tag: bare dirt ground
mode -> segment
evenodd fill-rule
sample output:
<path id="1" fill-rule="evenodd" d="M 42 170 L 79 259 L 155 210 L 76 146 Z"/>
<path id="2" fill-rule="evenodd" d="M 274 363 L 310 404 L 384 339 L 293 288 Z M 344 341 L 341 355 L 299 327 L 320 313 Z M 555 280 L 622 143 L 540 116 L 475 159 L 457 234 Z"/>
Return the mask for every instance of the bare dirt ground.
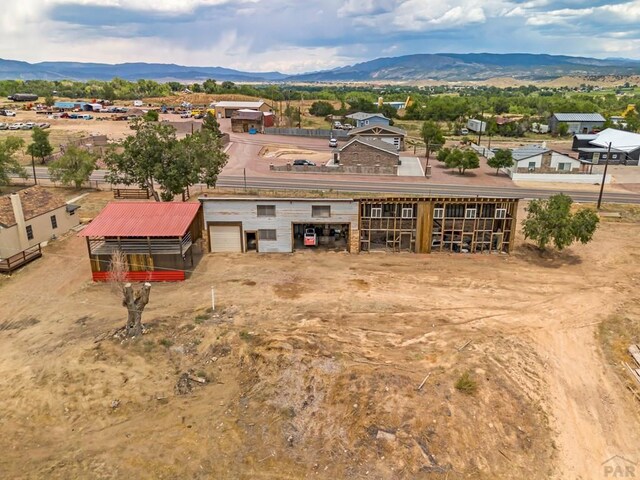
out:
<path id="1" fill-rule="evenodd" d="M 111 286 L 91 283 L 84 240 L 73 236 L 49 245 L 43 258 L 10 277 L 0 279 L 0 377 L 1 478 L 113 478 L 258 478 L 591 479 L 604 478 L 601 463 L 616 453 L 637 462 L 640 457 L 638 404 L 624 385 L 616 357 L 602 355 L 600 336 L 608 346 L 620 343 L 612 319 L 637 316 L 640 302 L 637 243 L 640 211 L 602 226 L 593 243 L 543 257 L 523 244 L 510 256 L 301 253 L 290 255 L 204 255 L 190 279 L 181 284 L 154 284 L 144 319 L 149 331 L 140 339 L 122 342 L 109 334 L 124 324 L 125 312 Z M 453 386 L 465 371 L 476 382 L 477 391 L 468 395 Z M 105 199 L 81 198 L 85 216 L 95 213 Z M 216 311 L 210 311 L 212 285 L 216 290 Z M 186 378 L 184 374 L 206 379 L 205 384 Z"/>

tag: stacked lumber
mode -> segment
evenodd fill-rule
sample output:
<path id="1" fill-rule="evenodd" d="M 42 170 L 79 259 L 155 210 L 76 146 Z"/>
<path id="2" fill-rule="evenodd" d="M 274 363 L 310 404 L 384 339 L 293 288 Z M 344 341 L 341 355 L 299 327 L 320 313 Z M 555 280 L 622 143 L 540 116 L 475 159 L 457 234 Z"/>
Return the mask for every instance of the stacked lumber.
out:
<path id="1" fill-rule="evenodd" d="M 640 383 L 640 347 L 636 344 L 632 344 L 628 347 L 628 351 L 635 361 L 635 365 L 631 366 L 625 362 L 625 364 L 638 383 Z"/>

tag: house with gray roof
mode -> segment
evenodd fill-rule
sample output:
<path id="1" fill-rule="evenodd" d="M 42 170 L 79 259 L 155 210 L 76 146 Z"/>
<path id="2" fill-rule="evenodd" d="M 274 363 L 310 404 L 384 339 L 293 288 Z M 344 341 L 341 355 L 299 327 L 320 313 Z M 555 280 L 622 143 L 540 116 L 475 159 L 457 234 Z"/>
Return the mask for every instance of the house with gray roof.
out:
<path id="1" fill-rule="evenodd" d="M 578 152 L 578 158 L 584 161 L 594 164 L 603 164 L 607 162 L 611 164 L 616 164 L 636 166 L 640 164 L 640 134 L 611 128 L 607 128 L 601 132 L 594 134 L 576 134 L 573 139 L 572 150 Z"/>
<path id="2" fill-rule="evenodd" d="M 400 157 L 397 149 L 393 144 L 377 139 L 367 139 L 356 136 L 339 149 L 336 160 L 338 164 L 345 166 L 388 167 L 396 167 L 399 163 Z"/>
<path id="3" fill-rule="evenodd" d="M 346 118 L 352 121 L 356 128 L 359 128 L 371 125 L 382 125 L 389 126 L 390 122 L 390 119 L 379 113 L 370 113 L 358 112 L 346 116 Z"/>
<path id="4" fill-rule="evenodd" d="M 348 135 L 351 139 L 356 137 L 368 140 L 379 140 L 395 146 L 396 150 L 405 150 L 405 143 L 406 131 L 400 128 L 384 125 L 374 124 L 354 129 L 349 131 Z"/>
<path id="5" fill-rule="evenodd" d="M 557 133 L 560 124 L 566 124 L 568 128 L 567 132 L 573 134 L 588 134 L 596 130 L 602 129 L 606 119 L 598 113 L 554 113 L 549 119 L 549 127 L 552 133 Z"/>
<path id="6" fill-rule="evenodd" d="M 512 149 L 512 157 L 514 161 L 514 166 L 510 169 L 515 173 L 580 173 L 586 171 L 582 161 L 548 148 L 543 144 L 541 145 L 528 145 L 520 148 Z"/>

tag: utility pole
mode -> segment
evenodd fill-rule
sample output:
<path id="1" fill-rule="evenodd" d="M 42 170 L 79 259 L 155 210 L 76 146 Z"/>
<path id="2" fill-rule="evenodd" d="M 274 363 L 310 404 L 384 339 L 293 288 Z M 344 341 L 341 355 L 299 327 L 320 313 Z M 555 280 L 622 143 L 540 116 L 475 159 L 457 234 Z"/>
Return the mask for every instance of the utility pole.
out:
<path id="1" fill-rule="evenodd" d="M 37 179 L 36 175 L 35 162 L 34 157 L 35 156 L 31 155 L 32 159 L 32 165 L 34 180 L 34 185 L 37 185 Z"/>
<path id="2" fill-rule="evenodd" d="M 482 110 L 480 118 L 480 124 L 478 136 L 478 147 L 480 147 L 481 138 L 482 134 L 482 129 L 484 120 L 484 110 Z"/>
<path id="3" fill-rule="evenodd" d="M 601 206 L 604 187 L 604 186 L 606 179 L 607 170 L 609 162 L 609 160 L 611 152 L 611 147 L 612 143 L 610 142 L 609 141 L 607 152 L 607 156 L 604 169 L 603 176 L 601 183 L 599 195 L 597 205 L 597 209 L 600 210 Z"/>

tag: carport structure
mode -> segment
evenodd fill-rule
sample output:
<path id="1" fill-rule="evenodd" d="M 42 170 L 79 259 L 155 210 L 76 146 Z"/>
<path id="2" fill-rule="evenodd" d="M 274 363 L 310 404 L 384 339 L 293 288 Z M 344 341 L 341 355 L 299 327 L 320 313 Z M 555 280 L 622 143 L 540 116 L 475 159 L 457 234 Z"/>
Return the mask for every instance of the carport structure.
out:
<path id="1" fill-rule="evenodd" d="M 86 237 L 91 266 L 93 281 L 108 281 L 111 258 L 114 252 L 120 251 L 126 256 L 127 268 L 126 279 L 132 281 L 179 281 L 185 279 L 185 271 L 194 265 L 193 245 L 201 236 L 202 227 L 201 204 L 193 202 L 182 203 L 140 202 L 111 202 L 79 235 Z"/>

